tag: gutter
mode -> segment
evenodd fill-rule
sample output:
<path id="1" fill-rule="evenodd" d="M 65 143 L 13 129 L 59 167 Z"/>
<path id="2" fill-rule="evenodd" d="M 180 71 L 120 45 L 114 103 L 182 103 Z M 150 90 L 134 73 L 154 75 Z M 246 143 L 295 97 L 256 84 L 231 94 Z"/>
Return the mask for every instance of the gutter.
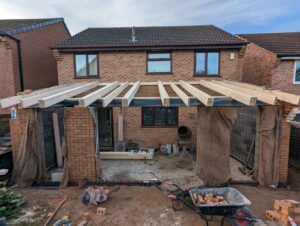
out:
<path id="1" fill-rule="evenodd" d="M 24 90 L 24 82 L 23 69 L 22 62 L 21 45 L 21 41 L 18 39 L 8 34 L 4 33 L 0 33 L 0 36 L 7 37 L 15 41 L 17 45 L 18 60 L 19 70 L 20 87 L 22 93 Z"/>
<path id="2" fill-rule="evenodd" d="M 300 60 L 300 55 L 296 56 L 284 56 L 280 57 L 282 61 L 283 60 Z"/>

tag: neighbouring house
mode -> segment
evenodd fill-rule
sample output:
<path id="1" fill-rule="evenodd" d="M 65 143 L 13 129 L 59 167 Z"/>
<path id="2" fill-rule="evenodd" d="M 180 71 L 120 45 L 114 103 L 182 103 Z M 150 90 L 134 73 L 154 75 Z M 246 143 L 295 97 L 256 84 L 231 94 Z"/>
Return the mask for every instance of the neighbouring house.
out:
<path id="1" fill-rule="evenodd" d="M 292 32 L 288 33 L 273 33 L 251 34 L 243 34 L 237 35 L 250 42 L 247 46 L 246 52 L 244 58 L 243 81 L 258 85 L 261 85 L 287 92 L 299 95 L 300 93 L 300 32 Z"/>
<path id="2" fill-rule="evenodd" d="M 0 99 L 15 95 L 19 92 L 26 90 L 34 90 L 56 85 L 58 84 L 57 69 L 57 65 L 52 53 L 51 46 L 70 37 L 70 34 L 66 26 L 63 18 L 50 18 L 46 19 L 18 19 L 0 20 Z M 0 168 L 11 168 L 11 164 L 9 164 L 11 156 L 11 148 L 9 130 L 9 122 L 10 108 L 0 109 Z"/>
<path id="3" fill-rule="evenodd" d="M 271 88 L 295 94 L 300 95 L 300 32 L 287 32 L 283 33 L 273 33 L 251 34 L 239 34 L 238 36 L 250 42 L 247 46 L 244 58 L 243 77 L 243 81 L 258 85 L 262 85 Z M 290 175 L 294 175 L 294 178 L 299 178 L 300 174 L 300 128 L 294 124 L 291 128 L 290 135 L 286 134 L 290 137 L 290 152 L 289 156 L 290 168 Z M 300 123 L 300 108 L 293 113 L 297 116 L 294 119 L 296 124 Z M 300 180 L 297 179 L 298 186 L 300 188 Z M 294 172 L 296 167 L 298 169 L 298 173 Z M 296 179 L 290 179 L 295 181 Z"/>
<path id="4" fill-rule="evenodd" d="M 19 104 L 17 119 L 11 120 L 12 139 L 14 160 L 19 163 L 17 169 L 20 174 L 27 172 L 19 167 L 27 164 L 18 162 L 18 154 L 22 155 L 28 151 L 26 144 L 34 145 L 33 152 L 42 151 L 47 169 L 64 165 L 68 168 L 68 179 L 73 182 L 85 177 L 92 181 L 98 181 L 103 178 L 100 173 L 102 164 L 100 158 L 115 150 L 122 150 L 125 144 L 137 143 L 142 148 L 159 148 L 163 145 L 178 143 L 178 127 L 187 126 L 192 131 L 192 137 L 187 144 L 190 149 L 197 149 L 197 173 L 209 180 L 226 182 L 231 178 L 229 170 L 231 128 L 235 118 L 239 116 L 238 111 L 250 107 L 255 108 L 256 116 L 253 123 L 255 145 L 251 145 L 256 150 L 253 156 L 255 176 L 260 177 L 259 181 L 270 185 L 286 182 L 288 146 L 290 141 L 286 139 L 285 130 L 280 131 L 278 125 L 289 128 L 289 124 L 284 120 L 282 113 L 290 109 L 290 105 L 299 105 L 300 96 L 268 90 L 262 90 L 258 87 L 242 83 L 244 56 L 247 42 L 211 25 L 197 26 L 145 27 L 103 28 L 89 28 L 52 47 L 58 70 L 58 86 L 7 99 L 0 100 L 0 106 L 5 107 Z M 34 139 L 39 135 L 40 146 L 33 142 L 26 142 L 21 138 Z M 61 142 L 67 153 L 64 164 L 61 158 Z M 239 125 L 235 127 L 237 133 L 244 128 L 243 120 L 239 120 Z M 254 127 L 258 126 L 268 127 L 262 132 Z M 248 141 L 244 134 L 240 142 Z M 122 163 L 118 163 L 114 168 L 120 168 Z M 30 175 L 35 175 L 31 167 Z M 147 171 L 146 167 L 138 170 Z M 278 139 L 285 141 L 279 144 Z M 35 126 L 29 128 L 28 123 Z"/>
<path id="5" fill-rule="evenodd" d="M 0 98 L 8 97 L 25 90 L 34 90 L 56 85 L 58 84 L 57 71 L 57 66 L 50 47 L 51 46 L 64 40 L 70 37 L 70 34 L 66 26 L 63 18 L 49 18 L 47 19 L 18 19 L 0 20 L 0 94 Z M 9 109 L 0 111 L 0 115 L 10 113 Z"/>

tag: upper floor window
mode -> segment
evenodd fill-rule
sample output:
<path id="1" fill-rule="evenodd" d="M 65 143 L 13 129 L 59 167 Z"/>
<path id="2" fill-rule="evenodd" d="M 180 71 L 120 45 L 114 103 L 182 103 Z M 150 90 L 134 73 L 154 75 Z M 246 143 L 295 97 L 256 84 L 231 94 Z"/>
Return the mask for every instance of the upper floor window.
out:
<path id="1" fill-rule="evenodd" d="M 295 65 L 294 76 L 294 84 L 300 84 L 300 61 L 295 61 Z"/>
<path id="2" fill-rule="evenodd" d="M 98 55 L 96 54 L 75 54 L 75 73 L 77 78 L 94 77 L 98 76 Z"/>
<path id="3" fill-rule="evenodd" d="M 196 52 L 195 55 L 195 75 L 198 76 L 218 76 L 219 74 L 219 64 L 220 66 L 219 52 Z"/>
<path id="4" fill-rule="evenodd" d="M 171 58 L 171 53 L 169 52 L 162 52 L 158 53 L 147 53 L 147 73 L 153 73 L 153 74 L 157 73 L 161 74 L 166 73 L 170 73 L 172 72 L 172 68 L 171 63 L 172 65 Z"/>

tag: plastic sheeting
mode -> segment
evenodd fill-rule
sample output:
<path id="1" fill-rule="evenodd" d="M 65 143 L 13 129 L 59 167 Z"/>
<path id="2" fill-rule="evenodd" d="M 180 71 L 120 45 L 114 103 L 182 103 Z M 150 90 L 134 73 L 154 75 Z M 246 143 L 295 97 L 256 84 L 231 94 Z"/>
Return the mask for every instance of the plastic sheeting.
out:
<path id="1" fill-rule="evenodd" d="M 259 144 L 258 155 L 258 181 L 260 185 L 277 186 L 279 178 L 279 147 L 280 127 L 280 123 L 282 115 L 282 109 L 278 106 L 264 106 L 260 108 L 260 125 L 257 125 L 261 128 L 257 128 L 259 135 Z"/>
<path id="2" fill-rule="evenodd" d="M 13 173 L 11 180 L 12 183 L 16 183 L 20 186 L 31 186 L 34 182 L 39 183 L 43 182 L 48 175 L 46 169 L 44 160 L 40 146 L 40 139 L 39 126 L 38 122 L 36 109 L 31 109 L 27 119 L 25 129 L 23 134 L 21 140 L 16 160 L 14 164 L 14 168 Z"/>
<path id="3" fill-rule="evenodd" d="M 234 121 L 237 116 L 238 108 L 228 107 L 198 107 L 198 117 L 197 140 L 197 162 L 198 164 L 197 173 L 207 186 L 216 186 L 224 184 L 228 182 L 231 177 L 230 170 L 230 133 L 232 125 Z"/>

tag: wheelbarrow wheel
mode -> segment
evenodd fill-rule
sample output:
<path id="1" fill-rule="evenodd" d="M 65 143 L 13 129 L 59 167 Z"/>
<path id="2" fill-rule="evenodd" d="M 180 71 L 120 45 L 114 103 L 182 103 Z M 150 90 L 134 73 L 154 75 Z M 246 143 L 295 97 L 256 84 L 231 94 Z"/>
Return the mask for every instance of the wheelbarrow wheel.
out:
<path id="1" fill-rule="evenodd" d="M 178 211 L 182 210 L 184 206 L 183 202 L 178 200 L 172 200 L 172 206 L 173 210 Z"/>

